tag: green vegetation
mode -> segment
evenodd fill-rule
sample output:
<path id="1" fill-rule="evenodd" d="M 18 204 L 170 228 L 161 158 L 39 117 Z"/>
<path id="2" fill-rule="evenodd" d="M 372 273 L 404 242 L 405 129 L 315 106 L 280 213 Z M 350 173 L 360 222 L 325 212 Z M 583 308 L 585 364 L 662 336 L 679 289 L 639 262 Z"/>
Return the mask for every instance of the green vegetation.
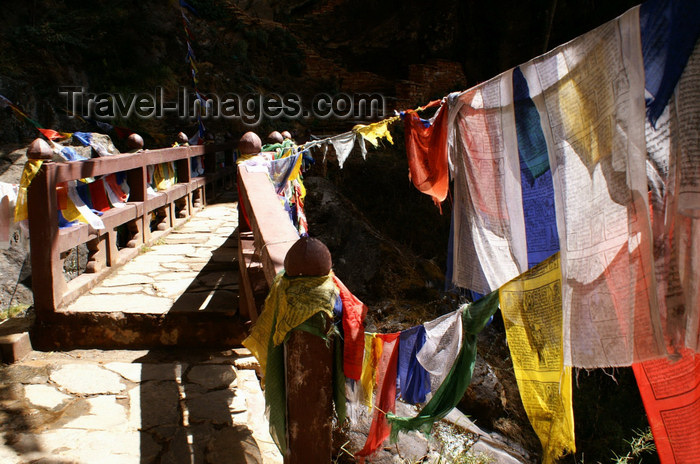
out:
<path id="1" fill-rule="evenodd" d="M 625 455 L 619 457 L 616 453 L 612 461 L 616 464 L 625 464 L 642 463 L 642 455 L 651 454 L 656 453 L 656 448 L 654 442 L 652 433 L 650 428 L 645 429 L 644 431 L 640 430 L 634 431 L 634 436 L 631 440 L 627 441 L 630 449 Z"/>
<path id="2" fill-rule="evenodd" d="M 17 305 L 12 305 L 5 309 L 0 310 L 0 320 L 5 320 L 10 318 L 19 317 L 23 315 L 30 306 L 29 304 L 15 304 Z"/>
<path id="3" fill-rule="evenodd" d="M 640 460 L 615 461 L 618 456 L 627 457 L 631 449 L 637 449 L 641 443 L 653 444 L 653 440 L 639 441 L 638 430 L 648 430 L 648 423 L 633 373 L 631 368 L 617 368 L 610 371 L 599 369 L 589 371 L 578 370 L 574 379 L 573 400 L 577 453 L 560 460 L 564 463 L 609 462 L 614 455 L 613 462 L 636 463 Z M 658 463 L 658 454 L 651 452 L 645 458 L 644 463 Z M 636 455 L 630 454 L 630 459 L 638 459 Z"/>

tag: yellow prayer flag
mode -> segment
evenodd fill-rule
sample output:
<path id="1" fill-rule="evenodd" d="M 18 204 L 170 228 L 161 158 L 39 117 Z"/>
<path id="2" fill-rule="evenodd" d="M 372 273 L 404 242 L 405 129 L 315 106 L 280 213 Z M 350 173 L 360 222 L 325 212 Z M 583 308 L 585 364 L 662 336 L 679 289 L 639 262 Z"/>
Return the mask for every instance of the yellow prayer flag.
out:
<path id="1" fill-rule="evenodd" d="M 395 116 L 378 122 L 367 125 L 358 125 L 354 126 L 353 131 L 360 134 L 363 138 L 371 143 L 374 147 L 378 147 L 378 140 L 385 137 L 389 142 L 393 144 L 393 140 L 390 132 L 388 126 L 399 119 L 399 116 Z"/>
<path id="2" fill-rule="evenodd" d="M 289 177 L 288 180 L 291 181 L 298 179 L 300 179 L 301 175 L 301 170 L 303 158 L 304 157 L 300 154 L 299 153 L 297 160 L 296 160 Z"/>
<path id="3" fill-rule="evenodd" d="M 362 367 L 362 371 L 360 380 L 362 388 L 360 401 L 365 405 L 371 409 L 373 406 L 373 392 L 376 385 L 376 375 L 377 369 L 383 350 L 383 340 L 375 334 L 365 333 L 365 342 L 364 357 Z"/>
<path id="4" fill-rule="evenodd" d="M 263 311 L 259 316 L 248 337 L 243 341 L 243 345 L 258 359 L 262 372 L 266 374 L 268 349 L 270 341 L 276 346 L 282 343 L 289 332 L 300 325 L 318 312 L 322 312 L 332 319 L 334 302 L 338 295 L 338 291 L 333 281 L 332 274 L 315 277 L 296 277 L 290 278 L 281 272 L 275 278 L 265 302 Z"/>
<path id="5" fill-rule="evenodd" d="M 38 173 L 42 165 L 43 161 L 30 159 L 25 163 L 23 172 L 22 173 L 16 202 L 14 222 L 18 222 L 28 218 L 27 199 L 27 194 L 28 188 L 31 182 Z"/>
<path id="6" fill-rule="evenodd" d="M 567 451 L 575 452 L 575 443 L 572 400 L 571 367 L 564 367 L 563 358 L 561 274 L 559 254 L 557 253 L 525 273 L 509 282 L 500 288 L 499 299 L 515 374 L 523 404 L 530 421 L 541 442 L 543 450 L 542 462 L 546 464 L 553 463 Z"/>

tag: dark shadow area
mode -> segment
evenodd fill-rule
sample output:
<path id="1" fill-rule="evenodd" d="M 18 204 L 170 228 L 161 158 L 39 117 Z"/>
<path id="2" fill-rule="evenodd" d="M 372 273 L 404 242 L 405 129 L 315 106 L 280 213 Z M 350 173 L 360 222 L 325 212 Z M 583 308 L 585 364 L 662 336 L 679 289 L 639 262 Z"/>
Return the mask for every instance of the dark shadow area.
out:
<path id="1" fill-rule="evenodd" d="M 200 271 L 192 283 L 180 297 L 173 304 L 170 312 L 189 312 L 196 311 L 219 312 L 233 315 L 238 312 L 238 284 L 237 239 L 238 233 L 236 229 L 219 248 L 212 252 L 211 258 Z"/>
<path id="2" fill-rule="evenodd" d="M 224 349 L 239 346 L 246 334 L 246 319 L 240 316 L 239 307 L 238 229 L 236 227 L 227 237 L 213 235 L 215 231 L 197 230 L 190 233 L 203 236 L 203 240 L 222 238 L 222 243 L 208 256 L 203 256 L 192 261 L 192 268 L 176 270 L 172 272 L 183 272 L 183 277 L 196 271 L 196 275 L 186 289 L 174 302 L 170 310 L 162 318 L 163 336 L 173 340 L 162 343 L 183 346 L 212 347 Z M 219 203 L 233 203 L 237 199 L 235 190 L 224 190 L 208 202 L 209 206 Z M 230 215 L 238 214 L 232 205 Z M 176 239 L 177 230 L 168 236 Z M 197 214 L 207 214 L 206 209 Z M 183 240 L 182 244 L 189 243 Z"/>
<path id="3" fill-rule="evenodd" d="M 24 393 L 25 384 L 34 384 L 46 382 L 49 375 L 48 366 L 37 367 L 14 364 L 10 365 L 0 365 L 0 446 L 4 442 L 5 446 L 14 452 L 22 462 L 30 462 L 24 459 L 46 450 L 44 450 L 36 434 L 44 424 L 60 420 L 57 413 L 50 409 L 37 407 L 28 402 Z M 44 464 L 68 464 L 75 461 L 51 457 L 41 457 L 40 462 Z"/>
<path id="4" fill-rule="evenodd" d="M 261 452 L 247 425 L 248 415 L 246 400 L 241 389 L 237 387 L 237 376 L 233 364 L 236 354 L 232 352 L 214 353 L 195 350 L 189 352 L 162 350 L 152 350 L 145 356 L 135 361 L 142 363 L 141 382 L 138 388 L 140 398 L 141 464 L 160 463 L 237 464 L 262 462 Z"/>
<path id="5" fill-rule="evenodd" d="M 260 450 L 247 425 L 249 421 L 246 399 L 238 385 L 237 375 L 233 364 L 237 354 L 233 351 L 213 353 L 196 348 L 189 350 L 180 344 L 180 348 L 153 350 L 135 362 L 142 363 L 139 391 L 141 443 L 141 463 L 196 463 L 211 464 L 262 463 Z M 238 312 L 239 279 L 238 262 L 238 229 L 235 229 L 212 254 L 185 291 L 174 303 L 165 320 L 174 317 L 191 317 L 192 323 L 187 329 L 190 333 L 188 338 L 200 334 L 205 343 L 216 342 L 212 333 L 221 331 L 220 346 L 229 347 L 240 344 L 226 343 L 227 335 L 240 338 L 240 334 L 227 334 L 226 329 L 232 322 L 242 329 L 244 322 Z M 236 200 L 234 191 L 225 191 L 208 204 L 232 202 Z M 231 214 L 238 214 L 232 207 Z M 192 346 L 198 346 L 193 338 Z M 195 232 L 204 235 L 205 231 Z"/>

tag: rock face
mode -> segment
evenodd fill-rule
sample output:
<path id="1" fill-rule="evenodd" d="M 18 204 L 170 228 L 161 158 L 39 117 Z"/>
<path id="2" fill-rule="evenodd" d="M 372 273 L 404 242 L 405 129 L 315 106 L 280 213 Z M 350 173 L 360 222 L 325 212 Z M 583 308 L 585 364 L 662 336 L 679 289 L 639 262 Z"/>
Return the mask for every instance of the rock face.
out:
<path id="1" fill-rule="evenodd" d="M 417 300 L 427 301 L 440 297 L 436 288 L 442 285 L 442 273 L 439 268 L 428 260 L 420 259 L 407 250 L 399 247 L 396 243 L 385 237 L 366 220 L 361 212 L 328 181 L 319 177 L 309 177 L 305 181 L 308 190 L 305 209 L 308 218 L 310 234 L 321 240 L 330 250 L 333 261 L 333 269 L 350 290 L 367 303 L 381 299 L 399 298 L 404 299 L 413 297 Z"/>

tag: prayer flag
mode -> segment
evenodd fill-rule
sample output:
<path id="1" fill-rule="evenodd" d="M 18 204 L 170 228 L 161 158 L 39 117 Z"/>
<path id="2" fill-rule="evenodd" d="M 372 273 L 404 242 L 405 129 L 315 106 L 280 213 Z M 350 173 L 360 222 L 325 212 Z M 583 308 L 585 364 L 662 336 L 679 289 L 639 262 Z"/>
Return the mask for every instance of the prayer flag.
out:
<path id="1" fill-rule="evenodd" d="M 585 368 L 629 366 L 632 362 L 656 358 L 665 354 L 656 294 L 657 287 L 653 270 L 651 229 L 649 218 L 644 131 L 644 75 L 639 29 L 639 10 L 637 6 L 617 18 L 519 67 L 530 84 L 539 81 L 542 95 L 541 118 L 551 166 L 561 253 L 565 365 Z"/>
<path id="2" fill-rule="evenodd" d="M 375 334 L 366 333 L 364 340 L 364 354 L 361 377 L 360 381 L 361 385 L 361 394 L 360 398 L 362 403 L 370 408 L 373 408 L 373 394 L 377 379 L 377 368 L 382 355 L 382 351 L 383 345 L 381 339 Z"/>
<path id="3" fill-rule="evenodd" d="M 47 139 L 52 140 L 54 140 L 63 138 L 62 134 L 61 134 L 56 131 L 51 129 L 44 129 L 40 128 L 38 129 Z"/>
<path id="4" fill-rule="evenodd" d="M 556 222 L 552 176 L 549 166 L 548 151 L 541 124 L 539 113 L 531 97 L 527 81 L 519 68 L 514 68 L 513 75 L 514 110 L 520 168 L 522 203 L 524 213 L 525 233 L 527 246 L 528 268 L 531 268 L 550 256 L 559 251 L 559 239 Z"/>
<path id="5" fill-rule="evenodd" d="M 14 214 L 14 221 L 19 222 L 28 218 L 27 201 L 27 191 L 30 184 L 41 168 L 43 161 L 41 160 L 33 160 L 31 159 L 26 162 L 21 176 Z"/>
<path id="6" fill-rule="evenodd" d="M 530 421 L 542 444 L 543 452 L 542 463 L 552 464 L 567 451 L 574 452 L 575 448 L 571 376 L 571 368 L 564 365 L 562 327 L 561 271 L 558 253 L 501 287 L 499 293 L 500 305 L 517 383 L 523 405 Z"/>
<path id="7" fill-rule="evenodd" d="M 700 462 L 700 393 L 700 354 L 684 348 L 674 359 L 661 359 L 636 363 L 632 365 L 654 439 L 661 464 L 683 464 Z"/>
<path id="8" fill-rule="evenodd" d="M 406 432 L 414 430 L 420 430 L 427 434 L 431 431 L 433 424 L 444 417 L 459 403 L 471 381 L 476 357 L 476 349 L 477 337 L 498 308 L 498 291 L 495 291 L 476 302 L 464 306 L 459 310 L 463 313 L 461 318 L 463 337 L 460 351 L 448 375 L 429 401 L 415 417 L 400 417 L 391 413 L 387 414 L 387 419 L 392 428 L 391 433 L 392 442 L 397 441 L 399 432 Z"/>
<path id="9" fill-rule="evenodd" d="M 438 207 L 446 198 L 449 186 L 447 144 L 448 124 L 448 112 L 446 107 L 440 106 L 432 122 L 428 127 L 424 126 L 417 114 L 413 111 L 405 113 L 404 117 L 405 135 L 405 141 L 411 180 L 416 188 L 420 191 L 431 196 Z"/>
<path id="10" fill-rule="evenodd" d="M 430 391 L 430 375 L 418 361 L 416 356 L 423 346 L 426 339 L 426 333 L 424 325 L 419 325 L 401 332 L 399 340 L 399 353 L 397 370 L 398 384 L 400 396 L 404 401 L 410 404 L 424 403 L 426 400 L 426 396 Z"/>
<path id="11" fill-rule="evenodd" d="M 270 434 L 280 450 L 284 453 L 286 449 L 286 435 L 285 376 L 283 347 L 282 343 L 289 332 L 319 313 L 324 313 L 328 318 L 333 319 L 333 308 L 339 293 L 331 275 L 314 277 L 289 278 L 282 271 L 275 278 L 265 301 L 263 310 L 252 329 L 250 335 L 243 341 L 243 345 L 250 350 L 259 362 L 265 381 L 266 414 L 270 425 Z"/>
<path id="12" fill-rule="evenodd" d="M 521 172 L 514 112 L 512 71 L 508 71 L 476 87 L 449 99 L 450 113 L 450 156 L 454 180 L 454 198 L 453 281 L 456 286 L 485 294 L 497 288 L 526 270 L 528 263 L 527 243 L 521 183 Z M 542 166 L 533 159 L 533 167 Z"/>
<path id="13" fill-rule="evenodd" d="M 364 355 L 364 320 L 368 310 L 367 306 L 351 293 L 339 278 L 334 273 L 333 278 L 335 283 L 339 290 L 339 295 L 343 306 L 342 322 L 344 341 L 343 364 L 345 377 L 351 379 L 360 380 L 362 371 L 362 363 Z"/>
<path id="14" fill-rule="evenodd" d="M 389 435 L 391 430 L 386 418 L 386 414 L 395 411 L 396 389 L 397 359 L 398 350 L 397 349 L 399 333 L 392 334 L 377 334 L 376 339 L 382 342 L 382 355 L 378 366 L 377 381 L 377 395 L 373 417 L 369 432 L 364 447 L 355 453 L 355 457 L 360 457 L 359 462 L 363 463 L 365 457 L 375 452 Z"/>

